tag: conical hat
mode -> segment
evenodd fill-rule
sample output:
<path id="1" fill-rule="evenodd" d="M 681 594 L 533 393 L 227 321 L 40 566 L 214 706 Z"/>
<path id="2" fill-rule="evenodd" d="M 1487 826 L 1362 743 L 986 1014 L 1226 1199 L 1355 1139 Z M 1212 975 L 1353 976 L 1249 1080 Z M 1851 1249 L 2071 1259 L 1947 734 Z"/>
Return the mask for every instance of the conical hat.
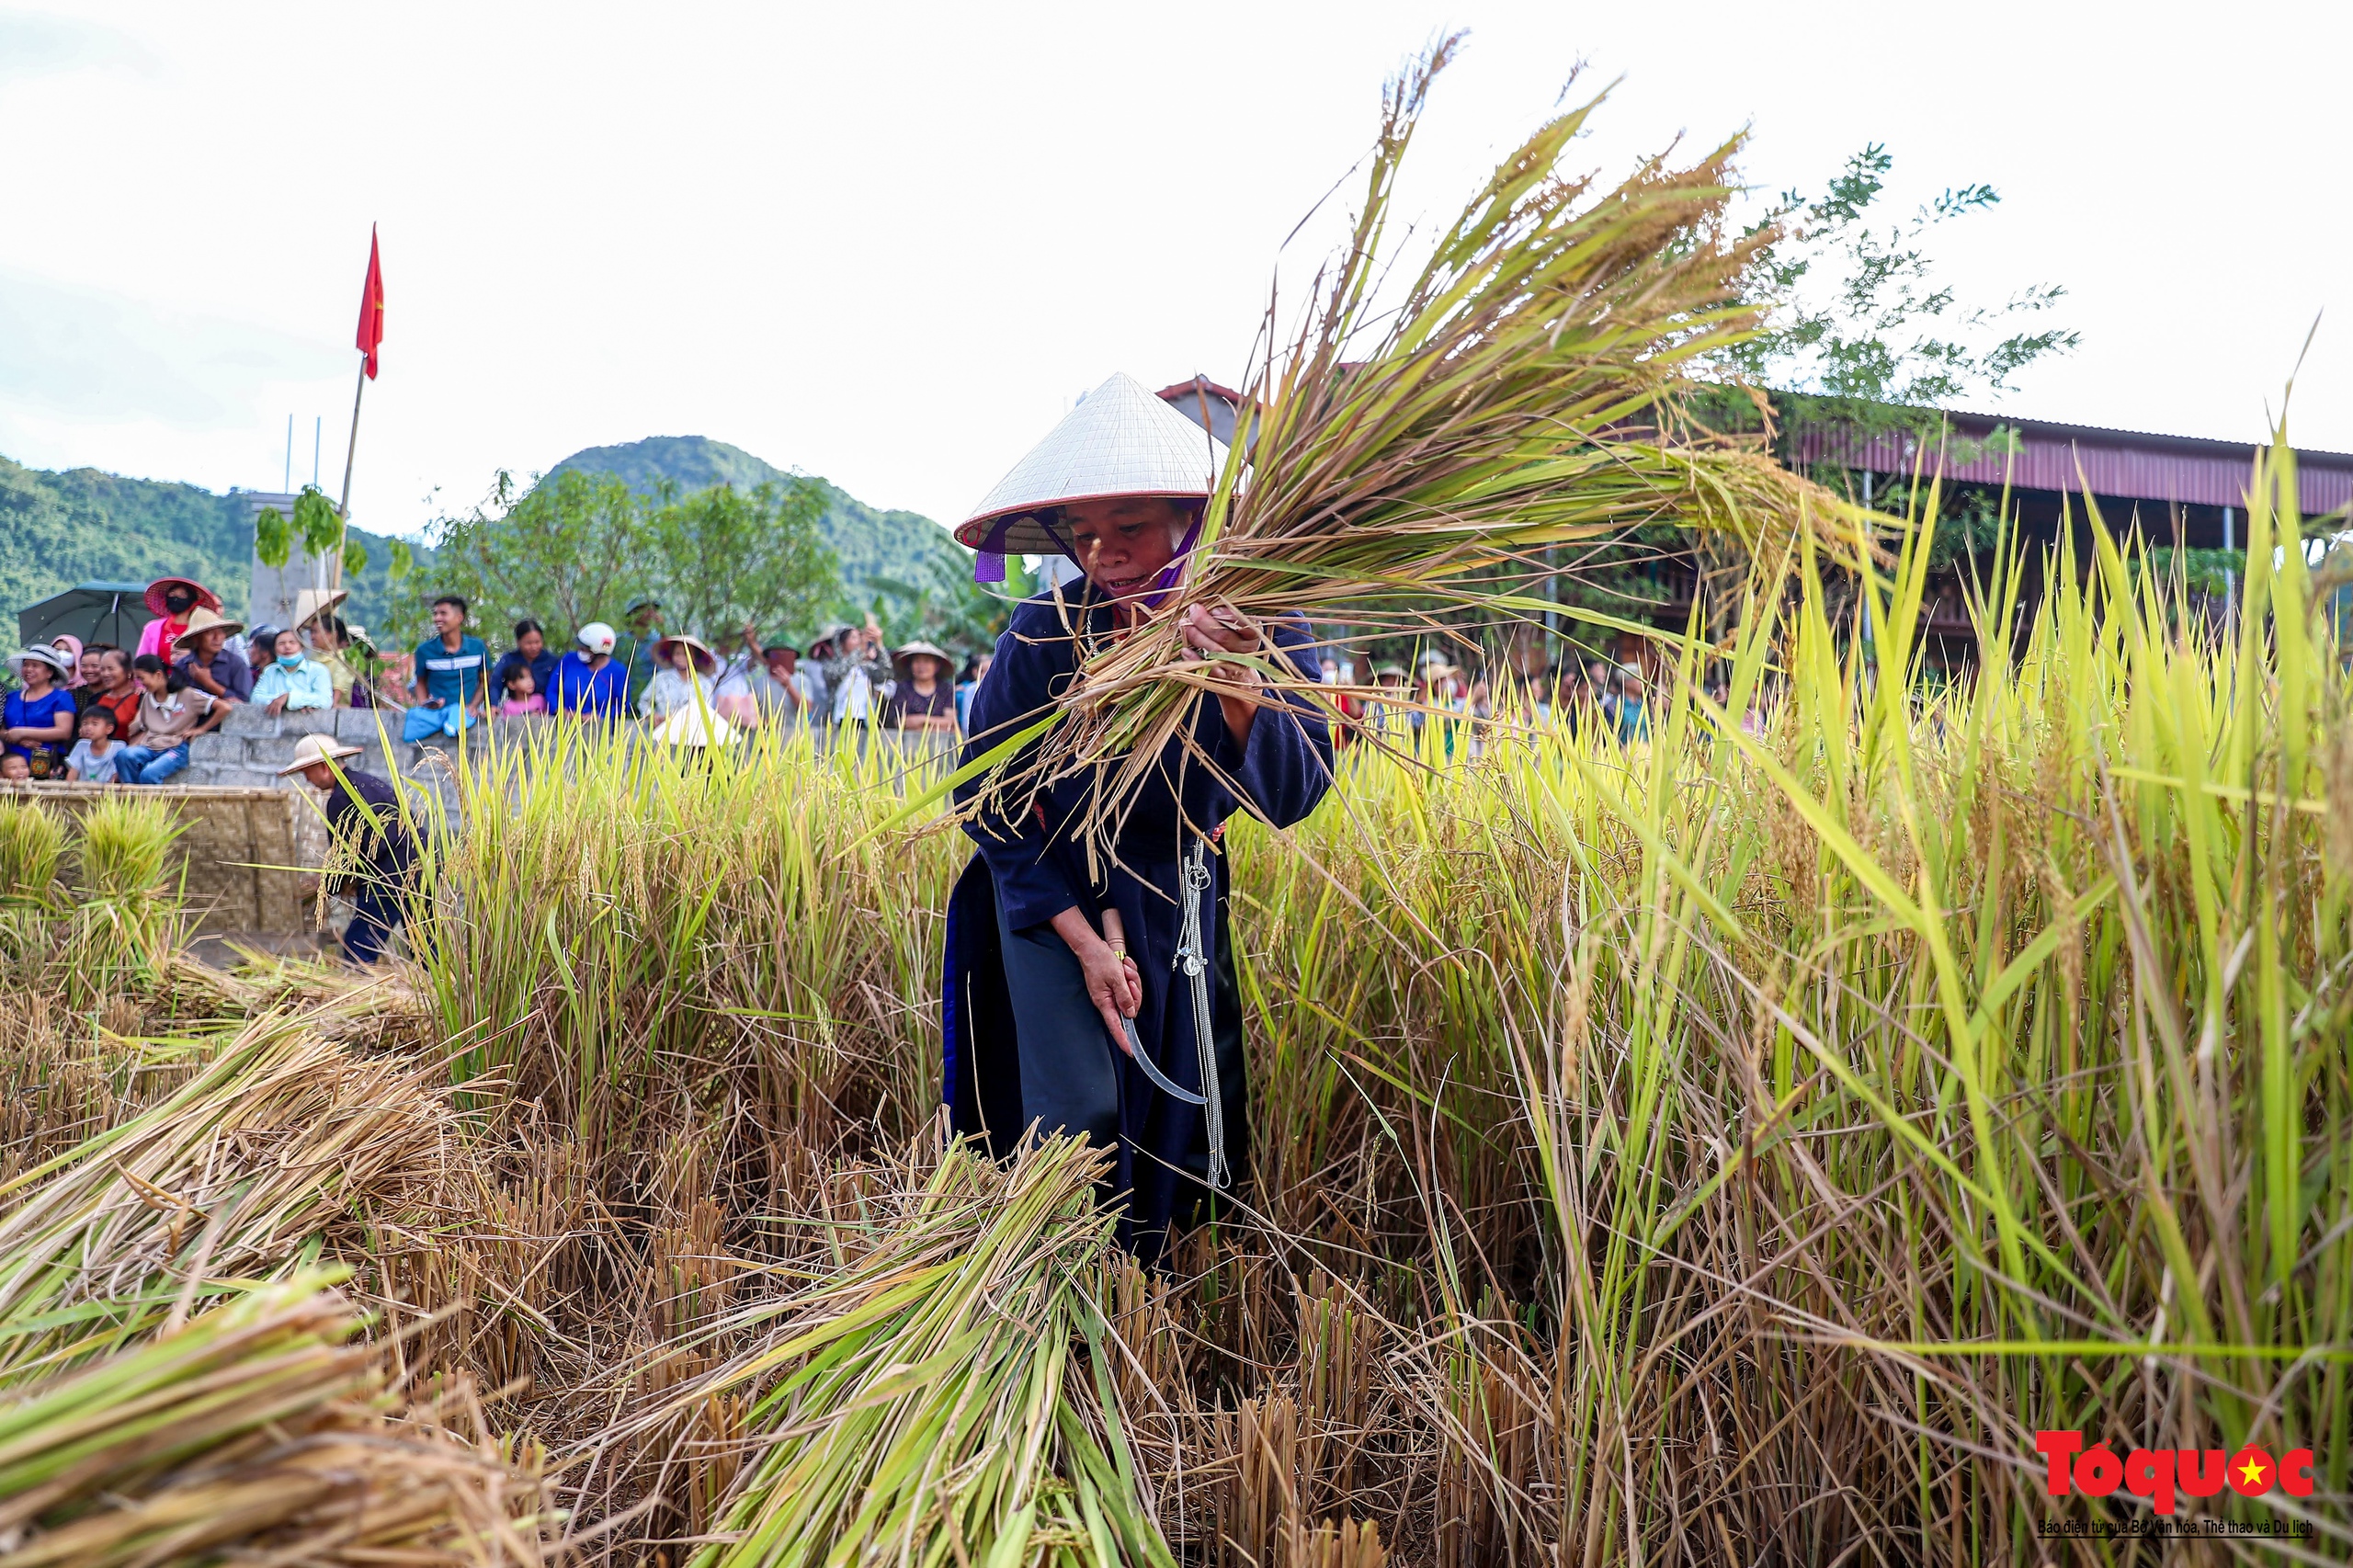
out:
<path id="1" fill-rule="evenodd" d="M 332 612 L 349 597 L 348 589 L 324 590 L 306 588 L 298 591 L 294 610 L 293 626 L 299 630 L 321 615 Z"/>
<path id="2" fill-rule="evenodd" d="M 1074 407 L 985 497 L 955 533 L 961 543 L 997 554 L 1061 552 L 1063 544 L 1029 515 L 1045 507 L 1089 500 L 1126 496 L 1208 497 L 1226 460 L 1226 449 L 1194 423 L 1125 373 L 1115 373 Z"/>

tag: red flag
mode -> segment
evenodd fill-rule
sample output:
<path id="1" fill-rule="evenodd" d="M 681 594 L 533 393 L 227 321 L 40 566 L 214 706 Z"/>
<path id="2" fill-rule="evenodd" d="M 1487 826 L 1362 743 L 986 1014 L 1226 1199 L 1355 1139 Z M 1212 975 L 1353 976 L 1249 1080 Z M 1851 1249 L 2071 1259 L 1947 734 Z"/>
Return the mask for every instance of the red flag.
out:
<path id="1" fill-rule="evenodd" d="M 376 236 L 371 224 L 370 254 L 358 319 L 357 347 L 366 357 L 364 369 L 367 378 L 375 379 L 378 374 L 378 351 L 383 336 L 384 296 Z"/>

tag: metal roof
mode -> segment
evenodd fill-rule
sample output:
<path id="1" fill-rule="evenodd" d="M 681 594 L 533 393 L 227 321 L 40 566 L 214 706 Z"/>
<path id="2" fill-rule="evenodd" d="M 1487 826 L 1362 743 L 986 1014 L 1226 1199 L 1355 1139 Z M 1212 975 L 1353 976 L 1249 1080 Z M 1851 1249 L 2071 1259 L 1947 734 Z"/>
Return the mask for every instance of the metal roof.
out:
<path id="1" fill-rule="evenodd" d="M 1942 443 L 1904 430 L 1864 433 L 1836 426 L 1801 426 L 1792 432 L 1794 453 L 1800 462 L 1827 462 L 1883 474 L 1939 473 L 1948 481 L 2092 494 L 2098 497 L 2244 508 L 2257 448 L 2249 444 L 2024 419 L 1954 414 L 1947 418 L 1949 434 Z M 2306 517 L 2353 506 L 2353 454 L 2298 449 L 2296 454 L 2300 509 Z M 1991 440 L 1998 428 L 2013 439 L 1999 444 Z"/>

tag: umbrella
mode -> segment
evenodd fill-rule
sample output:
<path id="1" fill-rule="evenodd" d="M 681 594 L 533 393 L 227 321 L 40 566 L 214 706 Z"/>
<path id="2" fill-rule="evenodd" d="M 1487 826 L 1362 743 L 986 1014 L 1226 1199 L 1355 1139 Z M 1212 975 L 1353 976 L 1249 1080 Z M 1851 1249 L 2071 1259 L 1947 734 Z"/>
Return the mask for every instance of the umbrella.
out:
<path id="1" fill-rule="evenodd" d="M 25 646 L 49 642 L 61 633 L 74 635 L 85 643 L 103 641 L 125 649 L 135 648 L 143 627 L 154 618 L 144 604 L 145 583 L 91 582 L 83 584 L 22 608 L 17 614 L 19 637 Z"/>

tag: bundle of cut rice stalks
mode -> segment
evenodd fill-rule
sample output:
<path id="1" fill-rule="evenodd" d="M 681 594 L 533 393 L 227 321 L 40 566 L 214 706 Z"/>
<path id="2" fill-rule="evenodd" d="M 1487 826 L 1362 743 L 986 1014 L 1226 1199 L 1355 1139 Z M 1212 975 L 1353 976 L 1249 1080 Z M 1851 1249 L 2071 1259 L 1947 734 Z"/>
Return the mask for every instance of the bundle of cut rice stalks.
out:
<path id="1" fill-rule="evenodd" d="M 471 1440 L 428 1405 L 396 1414 L 387 1346 L 357 1338 L 364 1321 L 334 1286 L 338 1269 L 251 1288 L 224 1305 L 81 1369 L 40 1382 L 0 1411 L 0 1564 L 7 1568 L 124 1568 L 235 1562 L 372 1564 L 519 1564 L 539 1562 L 544 1524 L 536 1457 L 482 1433 L 477 1411 Z"/>
<path id="2" fill-rule="evenodd" d="M 1285 344 L 1270 310 L 1229 457 L 1178 588 L 1140 631 L 1090 648 L 1039 750 L 998 782 L 1040 782 L 1123 758 L 1101 784 L 1106 815 L 1133 792 L 1213 678 L 1185 649 L 1178 623 L 1196 604 L 1241 622 L 1297 612 L 1366 628 L 1386 606 L 1410 605 L 1396 631 L 1563 609 L 1533 591 L 1590 551 L 1645 524 L 1674 523 L 1773 556 L 1802 536 L 1836 558 L 1855 562 L 1870 550 L 1868 514 L 1782 469 L 1757 449 L 1712 436 L 1687 416 L 1688 368 L 1756 329 L 1756 310 L 1736 298 L 1737 278 L 1764 234 L 1727 235 L 1737 139 L 1684 168 L 1654 157 L 1607 192 L 1561 165 L 1600 100 L 1552 119 L 1507 158 L 1435 240 L 1421 270 L 1395 292 L 1383 244 L 1395 180 L 1431 84 L 1457 46 L 1448 39 L 1390 85 L 1367 188 L 1348 244 L 1311 291 L 1318 302 Z M 1250 664 L 1264 681 L 1324 699 L 1265 643 Z"/>
<path id="3" fill-rule="evenodd" d="M 451 1119 L 445 1097 L 427 1085 L 428 1065 L 348 1054 L 285 1017 L 258 1019 L 164 1102 L 0 1183 L 0 1392 L 118 1350 L 157 1327 L 176 1324 L 243 1281 L 297 1267 L 326 1247 L 357 1256 L 369 1227 L 395 1220 L 437 1177 Z"/>
<path id="4" fill-rule="evenodd" d="M 1029 1149 L 1006 1170 L 957 1144 L 945 1153 L 845 1271 L 734 1313 L 718 1332 L 764 1331 L 766 1343 L 710 1373 L 671 1389 L 649 1420 L 676 1422 L 743 1390 L 758 1393 L 742 1422 L 746 1452 L 717 1529 L 690 1560 L 694 1568 L 785 1568 L 794 1564 L 1122 1565 L 1173 1564 L 1142 1492 L 1104 1356 L 1108 1334 L 1097 1299 L 1112 1221 L 1094 1199 L 1108 1161 L 1082 1142 L 1057 1140 Z M 676 1464 L 699 1467 L 732 1456 L 689 1450 Z"/>

